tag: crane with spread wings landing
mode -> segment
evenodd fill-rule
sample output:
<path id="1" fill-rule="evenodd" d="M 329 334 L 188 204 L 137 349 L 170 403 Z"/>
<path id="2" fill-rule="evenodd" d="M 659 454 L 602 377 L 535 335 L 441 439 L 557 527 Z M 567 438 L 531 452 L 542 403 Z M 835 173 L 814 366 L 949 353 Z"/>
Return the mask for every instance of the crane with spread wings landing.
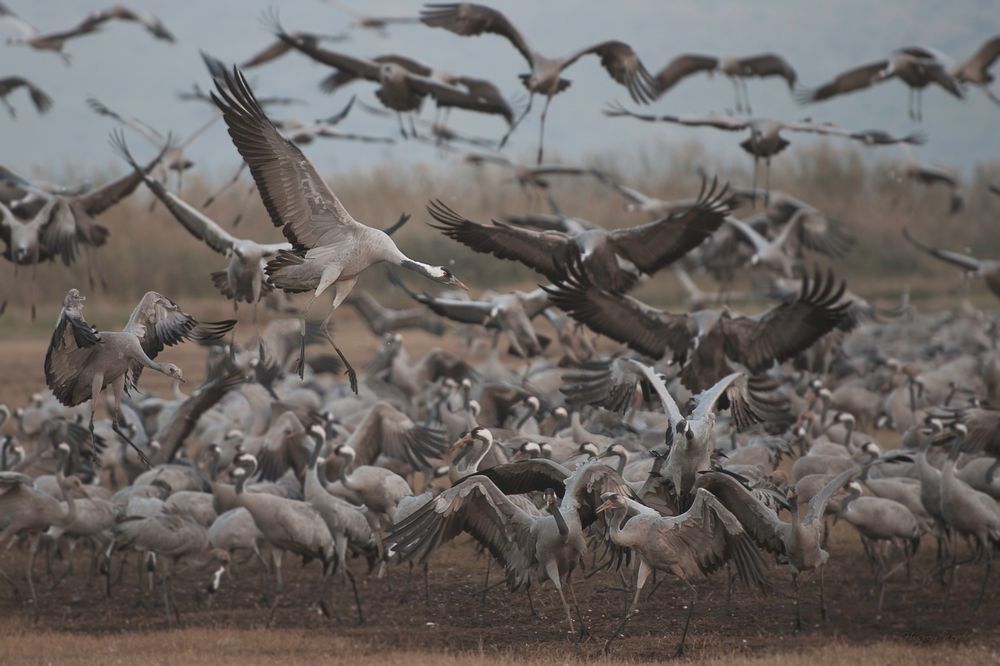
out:
<path id="1" fill-rule="evenodd" d="M 696 247 L 720 227 L 732 207 L 726 186 L 704 182 L 695 204 L 684 210 L 643 225 L 610 231 L 602 228 L 585 229 L 570 233 L 555 231 L 536 231 L 496 221 L 486 225 L 464 218 L 441 201 L 433 201 L 428 207 L 428 213 L 439 223 L 432 226 L 477 252 L 491 254 L 499 258 L 517 260 L 553 280 L 565 274 L 565 267 L 578 259 L 591 280 L 600 287 L 616 291 L 626 290 L 634 286 L 642 275 L 651 275 L 674 262 Z"/>
<path id="2" fill-rule="evenodd" d="M 116 433 L 135 448 L 131 441 L 120 429 L 122 396 L 128 391 L 136 389 L 143 369 L 147 368 L 183 382 L 183 376 L 179 367 L 171 363 L 161 364 L 155 361 L 156 356 L 166 347 L 188 340 L 210 341 L 219 339 L 235 326 L 235 320 L 202 323 L 180 309 L 176 303 L 156 292 L 147 292 L 133 310 L 123 331 L 99 331 L 83 318 L 84 298 L 77 289 L 71 289 L 67 293 L 46 354 L 44 366 L 46 383 L 61 404 L 70 407 L 90 401 L 90 432 L 94 444 L 94 414 L 100 394 L 106 386 L 111 386 L 115 408 L 112 426 Z M 143 452 L 136 449 L 140 456 L 148 463 Z"/>
<path id="3" fill-rule="evenodd" d="M 668 356 L 675 362 L 684 364 L 681 377 L 684 386 L 693 391 L 703 390 L 734 370 L 729 360 L 755 374 L 794 357 L 841 324 L 851 303 L 840 303 L 846 284 L 838 284 L 832 273 L 825 275 L 818 272 L 810 279 L 804 279 L 798 299 L 778 305 L 756 316 L 732 315 L 727 309 L 705 310 L 676 314 L 652 307 L 628 295 L 598 288 L 577 262 L 570 265 L 565 276 L 544 289 L 548 292 L 551 302 L 588 327 L 651 358 L 658 359 Z"/>
<path id="4" fill-rule="evenodd" d="M 331 288 L 334 292 L 332 305 L 324 323 L 324 329 L 336 308 L 347 298 L 362 272 L 373 265 L 384 262 L 403 267 L 440 283 L 467 289 L 448 269 L 413 260 L 400 251 L 389 235 L 355 220 L 298 147 L 283 136 L 264 113 L 240 70 L 234 67 L 233 72 L 215 80 L 218 94 L 213 93 L 213 99 L 222 112 L 235 146 L 249 166 L 264 205 L 274 225 L 281 228 L 293 249 L 282 250 L 266 264 L 265 271 L 271 285 L 290 293 L 314 292 L 301 319 L 300 378 L 304 373 L 305 321 L 311 306 L 321 294 Z M 357 390 L 356 372 L 330 337 L 330 342 L 347 368 L 353 390 Z"/>

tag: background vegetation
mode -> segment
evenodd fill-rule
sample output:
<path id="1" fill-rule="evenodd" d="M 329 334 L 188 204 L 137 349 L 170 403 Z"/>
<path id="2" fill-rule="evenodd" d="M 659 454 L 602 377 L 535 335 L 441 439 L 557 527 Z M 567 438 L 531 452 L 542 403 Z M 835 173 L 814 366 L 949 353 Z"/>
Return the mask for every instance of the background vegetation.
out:
<path id="1" fill-rule="evenodd" d="M 874 300 L 896 300 L 902 288 L 910 287 L 914 300 L 945 296 L 961 289 L 959 272 L 918 254 L 900 235 L 904 225 L 927 241 L 984 258 L 1000 257 L 1000 198 L 988 192 L 988 184 L 1000 184 L 1000 163 L 982 164 L 970 169 L 962 184 L 966 207 L 954 217 L 948 214 L 949 194 L 942 186 L 926 188 L 898 178 L 903 161 L 890 159 L 866 160 L 870 153 L 823 144 L 790 151 L 774 161 L 772 186 L 806 200 L 833 217 L 848 223 L 859 240 L 853 252 L 834 266 L 854 291 Z M 0 329 L 48 330 L 66 290 L 74 285 L 91 296 L 88 312 L 129 307 L 143 293 L 152 288 L 184 302 L 204 300 L 212 310 L 226 311 L 227 306 L 212 288 L 207 274 L 224 266 L 225 260 L 188 235 L 159 204 L 150 212 L 151 195 L 141 187 L 134 196 L 98 219 L 112 231 L 108 244 L 94 254 L 94 262 L 108 283 L 108 293 L 89 289 L 85 260 L 68 269 L 57 263 L 40 267 L 32 287 L 31 271 L 21 270 Z M 508 171 L 492 167 L 479 169 L 452 162 L 404 170 L 388 165 L 361 173 L 333 175 L 328 181 L 355 217 L 373 226 L 387 226 L 405 211 L 415 216 L 399 235 L 398 243 L 410 255 L 432 263 L 453 263 L 454 272 L 475 290 L 489 288 L 530 287 L 541 278 L 517 264 L 474 253 L 429 228 L 425 206 L 430 198 L 441 198 L 467 216 L 480 221 L 510 213 L 548 210 L 540 195 L 520 189 Z M 700 166 L 737 185 L 750 185 L 750 159 L 721 162 L 707 155 L 698 142 L 678 145 L 657 144 L 632 157 L 594 156 L 585 162 L 642 191 L 665 198 L 692 197 L 698 192 Z M 596 180 L 553 177 L 551 193 L 567 213 L 613 228 L 643 223 L 643 214 L 623 212 L 623 198 Z M 280 231 L 273 228 L 255 192 L 235 233 L 264 241 L 281 241 Z M 228 229 L 249 186 L 248 178 L 209 208 L 206 213 Z M 640 289 L 640 297 L 664 305 L 675 304 L 679 290 L 668 270 Z M 206 179 L 192 171 L 185 174 L 183 197 L 198 206 L 220 179 Z M 387 284 L 381 271 L 371 271 L 360 284 L 387 302 L 401 304 L 405 299 Z M 0 289 L 6 294 L 15 275 L 11 263 L 0 261 Z M 34 298 L 39 305 L 39 322 L 29 328 L 27 304 Z M 87 176 L 95 184 L 123 170 L 111 164 L 105 173 Z M 406 276 L 413 287 L 434 289 L 434 285 Z M 69 168 L 59 181 L 81 180 Z M 974 283 L 971 294 L 981 297 L 984 288 Z M 703 275 L 694 278 L 707 287 L 711 281 Z"/>

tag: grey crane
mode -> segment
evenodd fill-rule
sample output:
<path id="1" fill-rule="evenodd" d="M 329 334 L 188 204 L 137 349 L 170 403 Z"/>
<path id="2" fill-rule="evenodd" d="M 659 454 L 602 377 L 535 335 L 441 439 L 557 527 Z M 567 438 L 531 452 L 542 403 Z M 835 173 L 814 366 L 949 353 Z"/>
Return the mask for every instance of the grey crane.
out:
<path id="1" fill-rule="evenodd" d="M 769 404 L 753 391 L 747 376 L 738 372 L 729 374 L 694 397 L 694 405 L 689 415 L 684 416 L 668 390 L 663 378 L 648 365 L 632 360 L 633 364 L 658 398 L 668 420 L 668 433 L 676 433 L 661 475 L 672 484 L 674 498 L 682 509 L 688 508 L 693 499 L 695 484 L 699 474 L 711 469 L 711 456 L 714 450 L 714 432 L 717 410 L 728 407 L 733 423 L 739 431 L 774 417 L 777 410 L 775 404 Z"/>
<path id="2" fill-rule="evenodd" d="M 904 227 L 903 232 L 904 237 L 917 248 L 935 258 L 963 269 L 967 275 L 982 278 L 990 292 L 1000 299 L 1000 260 L 979 260 L 969 255 L 933 247 L 918 240 L 909 232 L 908 228 Z"/>
<path id="3" fill-rule="evenodd" d="M 68 40 L 96 32 L 98 27 L 92 23 L 82 22 L 66 30 L 42 33 L 35 26 L 21 18 L 4 4 L 0 2 L 0 27 L 5 26 L 15 29 L 20 33 L 20 37 L 8 37 L 7 45 L 23 45 L 41 51 L 50 51 L 59 55 L 68 66 L 71 62 L 70 56 L 62 51 L 64 45 Z"/>
<path id="4" fill-rule="evenodd" d="M 86 486 L 75 476 L 64 476 L 63 470 L 71 448 L 62 442 L 57 448 L 57 477 L 64 504 L 56 498 L 34 488 L 32 478 L 16 472 L 0 472 L 0 552 L 5 551 L 10 542 L 20 533 L 30 533 L 29 557 L 27 563 L 27 580 L 34 613 L 38 614 L 38 604 L 33 578 L 34 561 L 42 533 L 53 526 L 66 527 L 73 524 L 77 516 L 75 492 L 87 497 Z M 11 586 L 16 588 L 9 576 L 0 570 L 0 574 Z"/>
<path id="5" fill-rule="evenodd" d="M 787 501 L 791 513 L 789 522 L 780 519 L 773 509 L 763 502 L 734 477 L 724 472 L 708 472 L 700 476 L 696 482 L 696 488 L 704 488 L 716 497 L 734 514 L 757 545 L 773 553 L 786 556 L 792 574 L 795 596 L 796 627 L 801 628 L 801 609 L 799 603 L 798 575 L 802 572 L 818 569 L 820 577 L 820 594 L 821 616 L 826 619 L 824 583 L 824 567 L 830 555 L 824 548 L 826 524 L 824 520 L 827 504 L 851 479 L 876 463 L 913 460 L 902 454 L 891 453 L 843 471 L 830 479 L 822 489 L 809 500 L 805 514 L 801 515 L 797 492 L 793 487 L 788 494 Z"/>
<path id="6" fill-rule="evenodd" d="M 564 71 L 585 55 L 596 55 L 607 72 L 616 82 L 626 87 L 633 100 L 638 103 L 650 103 L 656 96 L 656 83 L 632 47 L 623 42 L 615 40 L 603 41 L 560 58 L 548 58 L 532 48 L 527 41 L 503 13 L 486 6 L 472 3 L 426 4 L 420 15 L 421 22 L 431 27 L 442 28 L 462 36 L 475 36 L 488 33 L 505 37 L 525 59 L 531 69 L 531 73 L 519 75 L 529 94 L 528 104 L 511 130 L 530 112 L 535 93 L 546 97 L 542 113 L 537 163 L 541 164 L 543 158 L 544 128 L 548 108 L 554 96 L 569 87 L 571 82 L 561 77 Z"/>
<path id="7" fill-rule="evenodd" d="M 16 110 L 7 99 L 8 95 L 20 88 L 24 88 L 28 93 L 32 103 L 39 114 L 43 114 L 51 109 L 53 102 L 50 96 L 39 87 L 24 77 L 18 76 L 7 76 L 0 79 L 0 101 L 6 108 L 12 119 L 16 117 Z"/>
<path id="8" fill-rule="evenodd" d="M 639 114 L 628 110 L 619 104 L 614 104 L 605 110 L 605 115 L 612 117 L 631 117 L 647 122 L 664 122 L 693 127 L 709 127 L 726 131 L 750 131 L 750 137 L 740 143 L 740 147 L 754 158 L 753 190 L 757 189 L 759 164 L 763 160 L 765 168 L 765 203 L 769 200 L 770 184 L 770 164 L 772 157 L 782 152 L 791 144 L 782 136 L 782 132 L 801 132 L 852 139 L 868 145 L 921 144 L 925 142 L 925 136 L 919 132 L 901 136 L 896 136 L 880 130 L 852 131 L 832 124 L 807 121 L 790 122 L 764 117 L 739 118 L 732 116 L 714 113 L 703 115 L 659 115 Z"/>
<path id="9" fill-rule="evenodd" d="M 608 512 L 610 525 L 609 536 L 613 543 L 634 553 L 638 560 L 634 585 L 634 595 L 622 620 L 605 643 L 604 650 L 606 654 L 612 641 L 621 634 L 629 620 L 637 611 L 641 591 L 650 574 L 656 570 L 668 572 L 689 586 L 693 595 L 682 634 L 674 654 L 677 658 L 683 654 L 686 637 L 697 600 L 697 589 L 690 582 L 692 578 L 710 574 L 728 562 L 734 562 L 738 576 L 745 585 L 765 588 L 765 565 L 753 542 L 737 518 L 715 497 L 706 489 L 698 489 L 689 510 L 675 516 L 665 516 L 622 493 L 610 492 L 602 494 L 603 503 L 597 508 L 598 512 Z"/>
<path id="10" fill-rule="evenodd" d="M 940 508 L 943 519 L 957 533 L 972 539 L 975 547 L 977 559 L 985 559 L 985 572 L 976 604 L 980 606 L 985 598 L 987 585 L 991 571 L 994 552 L 1000 545 L 1000 507 L 990 495 L 976 490 L 956 477 L 956 466 L 962 444 L 962 437 L 968 433 L 967 427 L 962 423 L 958 423 L 953 426 L 958 435 L 953 444 L 949 455 L 941 471 L 940 484 Z"/>
<path id="11" fill-rule="evenodd" d="M 611 231 L 599 227 L 572 233 L 526 229 L 495 221 L 490 225 L 481 224 L 463 217 L 439 200 L 432 201 L 427 210 L 438 223 L 435 228 L 477 252 L 523 263 L 554 281 L 565 274 L 567 265 L 578 259 L 594 283 L 602 289 L 621 291 L 633 287 L 638 281 L 640 274 L 651 275 L 681 258 L 704 241 L 721 226 L 732 205 L 725 186 L 719 188 L 717 182 L 703 181 L 698 198 L 690 207 L 643 225 Z"/>
<path id="12" fill-rule="evenodd" d="M 39 213 L 34 207 L 36 201 L 54 201 L 54 206 L 47 219 L 16 231 L 16 222 L 10 221 L 0 224 L 0 239 L 9 244 L 5 256 L 14 251 L 10 246 L 15 232 L 28 235 L 27 242 L 30 249 L 26 255 L 30 263 L 58 258 L 68 267 L 74 262 L 82 249 L 86 252 L 105 243 L 109 234 L 108 228 L 96 223 L 94 218 L 129 196 L 142 180 L 135 174 L 128 174 L 97 187 L 86 186 L 75 190 L 53 187 L 43 183 L 34 184 L 14 175 L 14 186 L 26 188 L 29 195 L 10 207 L 16 215 Z M 148 172 L 158 164 L 164 153 L 162 152 L 143 169 Z M 88 265 L 88 275 L 92 289 L 94 284 L 93 265 Z"/>
<path id="13" fill-rule="evenodd" d="M 752 317 L 731 315 L 728 310 L 717 309 L 675 314 L 654 308 L 630 296 L 597 288 L 582 268 L 571 264 L 566 276 L 546 289 L 553 304 L 594 331 L 626 345 L 644 355 L 656 359 L 669 355 L 675 362 L 684 364 L 681 374 L 682 383 L 690 390 L 703 390 L 731 372 L 730 359 L 744 366 L 752 373 L 759 373 L 802 352 L 841 323 L 850 304 L 840 302 L 846 287 L 842 282 L 838 287 L 832 274 L 817 274 L 803 281 L 798 297 Z"/>
<path id="14" fill-rule="evenodd" d="M 950 203 L 949 212 L 954 215 L 964 207 L 964 200 L 961 189 L 958 174 L 951 170 L 944 167 L 912 160 L 905 164 L 901 170 L 902 177 L 926 187 L 934 185 L 942 185 L 950 192 Z"/>
<path id="15" fill-rule="evenodd" d="M 804 88 L 797 92 L 797 98 L 800 103 L 816 102 L 869 87 L 894 78 L 900 79 L 909 89 L 909 117 L 914 120 L 922 120 L 922 90 L 933 83 L 960 100 L 965 97 L 957 78 L 947 71 L 946 65 L 937 51 L 924 47 L 915 46 L 902 48 L 892 52 L 888 58 L 864 64 L 841 73 L 831 80 L 815 88 Z"/>
<path id="16" fill-rule="evenodd" d="M 242 454 L 236 461 L 239 466 L 234 472 L 236 479 L 236 505 L 246 509 L 265 538 L 272 546 L 272 559 L 276 569 L 278 589 L 273 599 L 268 621 L 270 625 L 282 593 L 281 560 L 285 551 L 301 556 L 304 560 L 319 559 L 322 565 L 324 582 L 319 602 L 322 608 L 326 609 L 326 593 L 329 574 L 334 562 L 334 544 L 332 535 L 319 512 L 306 502 L 263 493 L 244 492 L 247 478 L 253 475 L 258 461 L 249 454 Z"/>
<path id="17" fill-rule="evenodd" d="M 411 487 L 404 478 L 388 469 L 370 464 L 354 465 L 357 455 L 355 449 L 346 443 L 333 448 L 334 455 L 343 459 L 339 473 L 339 482 L 331 485 L 328 490 L 345 498 L 354 499 L 368 508 L 367 517 L 381 543 L 381 531 L 389 526 L 397 506 L 402 499 L 413 494 Z"/>
<path id="18" fill-rule="evenodd" d="M 369 570 L 374 565 L 377 555 L 376 542 L 370 525 L 365 515 L 366 507 L 354 505 L 328 492 L 320 480 L 317 467 L 319 456 L 326 443 L 326 432 L 321 426 L 313 425 L 308 432 L 314 443 L 309 459 L 304 484 L 304 500 L 318 512 L 326 524 L 334 540 L 334 552 L 335 560 L 333 574 L 339 572 L 344 579 L 350 579 L 356 600 L 359 625 L 365 621 L 354 575 L 349 568 L 347 560 L 348 548 L 354 553 L 365 555 L 369 561 Z"/>
<path id="19" fill-rule="evenodd" d="M 231 562 L 235 564 L 235 555 L 244 553 L 252 554 L 260 563 L 265 573 L 270 570 L 260 551 L 260 545 L 266 541 L 265 537 L 256 525 L 251 514 L 245 508 L 235 507 L 220 514 L 208 529 L 208 535 L 210 546 L 215 549 L 224 550 L 230 554 Z"/>
<path id="20" fill-rule="evenodd" d="M 167 346 L 173 346 L 185 340 L 217 340 L 235 325 L 235 320 L 202 324 L 181 310 L 177 304 L 156 292 L 147 292 L 132 312 L 123 331 L 98 331 L 83 318 L 84 298 L 77 289 L 71 289 L 67 293 L 46 354 L 44 366 L 46 382 L 58 401 L 67 407 L 78 405 L 90 400 L 90 428 L 92 444 L 96 447 L 93 419 L 99 397 L 106 385 L 112 387 L 115 410 L 112 426 L 117 434 L 130 443 L 130 439 L 122 433 L 118 423 L 122 419 L 121 402 L 126 387 L 136 387 L 143 369 L 148 368 L 173 378 L 183 380 L 182 372 L 175 364 L 159 364 L 153 359 Z M 149 463 L 146 455 L 137 449 L 143 462 Z"/>
<path id="21" fill-rule="evenodd" d="M 379 84 L 376 96 L 385 107 L 397 112 L 402 136 L 408 139 L 408 134 L 403 126 L 401 114 L 419 110 L 424 97 L 432 97 L 439 109 L 455 107 L 475 112 L 502 116 L 510 126 L 514 121 L 514 112 L 510 104 L 493 84 L 487 81 L 434 70 L 410 58 L 396 55 L 379 56 L 371 60 L 321 48 L 314 43 L 300 41 L 287 33 L 274 18 L 272 28 L 279 39 L 316 61 L 335 68 L 338 72 L 321 82 L 321 89 L 329 92 L 354 79 L 362 78 Z M 411 126 L 415 137 L 417 131 Z"/>
<path id="22" fill-rule="evenodd" d="M 206 526 L 180 511 L 165 508 L 160 512 L 147 517 L 136 516 L 126 517 L 114 524 L 114 548 L 129 548 L 141 552 L 151 553 L 156 557 L 157 567 L 162 569 L 161 574 L 164 599 L 164 608 L 169 625 L 180 620 L 180 614 L 173 587 L 174 572 L 181 561 L 187 561 L 199 569 L 216 565 L 212 588 L 213 592 L 223 572 L 230 562 L 229 552 L 213 548 L 209 540 Z"/>
<path id="23" fill-rule="evenodd" d="M 356 60 L 343 60 L 345 56 L 329 52 L 311 51 L 306 53 L 326 64 L 333 65 L 337 69 L 321 81 L 319 89 L 329 94 L 354 81 L 363 78 L 379 82 L 383 86 L 399 83 L 399 68 L 407 73 L 405 80 L 414 93 L 424 92 L 436 100 L 438 111 L 445 109 L 445 119 L 436 114 L 434 122 L 426 121 L 422 124 L 430 127 L 432 135 L 439 141 L 447 140 L 450 130 L 443 125 L 451 108 L 455 107 L 502 116 L 508 124 L 513 122 L 515 113 L 511 103 L 505 98 L 496 85 L 485 79 L 456 74 L 446 70 L 434 68 L 410 57 L 396 54 L 385 54 L 372 57 L 370 62 L 382 67 L 390 64 L 391 69 L 384 71 L 376 78 L 370 64 Z M 400 96 L 384 91 L 375 95 L 388 106 L 400 100 Z M 363 104 L 364 109 L 374 115 L 388 115 L 385 111 Z M 468 99 L 455 94 L 454 88 L 463 91 L 474 99 Z M 423 79 L 443 84 L 450 88 L 438 88 Z M 385 76 L 391 72 L 395 73 L 397 77 Z M 410 115 L 411 127 L 414 117 Z"/>
<path id="24" fill-rule="evenodd" d="M 746 79 L 752 77 L 763 78 L 775 76 L 784 79 L 791 91 L 797 82 L 796 71 L 786 59 L 776 53 L 762 53 L 743 57 L 726 56 L 722 57 L 700 54 L 683 54 L 676 57 L 654 76 L 656 83 L 656 98 L 660 97 L 685 78 L 701 72 L 708 72 L 710 76 L 716 72 L 720 73 L 729 78 L 734 87 L 736 95 L 736 112 L 751 113 L 749 95 L 746 85 Z"/>
<path id="25" fill-rule="evenodd" d="M 0 26 L 7 25 L 19 31 L 22 36 L 8 38 L 8 45 L 24 45 L 37 50 L 56 52 L 68 66 L 71 61 L 70 56 L 62 51 L 65 42 L 74 38 L 97 32 L 104 23 L 114 20 L 126 21 L 139 23 L 151 34 L 158 39 L 173 42 L 174 38 L 159 19 L 147 13 L 133 10 L 121 4 L 117 4 L 102 10 L 92 12 L 86 16 L 76 25 L 66 30 L 43 33 L 9 9 L 0 2 Z"/>
<path id="26" fill-rule="evenodd" d="M 533 459 L 493 467 L 468 477 L 440 494 L 393 528 L 386 544 L 404 560 L 417 559 L 425 563 L 438 546 L 467 531 L 505 567 L 508 587 L 512 590 L 549 580 L 558 592 L 566 615 L 569 631 L 573 632 L 573 618 L 562 587 L 565 582 L 576 605 L 570 577 L 586 548 L 584 532 L 597 518 L 595 511 L 601 494 L 607 492 L 625 493 L 629 490 L 615 470 L 595 459 L 571 472 L 560 465 L 544 459 Z M 544 492 L 545 514 L 531 514 L 510 496 L 539 489 Z"/>
<path id="27" fill-rule="evenodd" d="M 881 497 L 861 496 L 862 486 L 856 481 L 851 481 L 848 493 L 841 502 L 837 517 L 851 524 L 858 531 L 867 554 L 873 565 L 878 591 L 877 612 L 881 613 L 885 592 L 885 582 L 898 567 L 889 568 L 888 553 L 883 553 L 881 546 L 886 543 L 891 546 L 896 546 L 901 552 L 908 573 L 911 559 L 919 545 L 922 529 L 917 519 L 907 506 L 892 499 Z"/>
<path id="28" fill-rule="evenodd" d="M 235 67 L 232 74 L 216 80 L 219 95 L 212 95 L 223 116 L 235 145 L 249 166 L 265 206 L 275 226 L 280 226 L 293 247 L 292 251 L 282 251 L 266 265 L 265 271 L 272 285 L 289 293 L 312 291 L 313 295 L 302 316 L 301 325 L 299 375 L 304 373 L 305 320 L 310 307 L 323 292 L 332 287 L 334 291 L 333 301 L 323 328 L 354 287 L 361 272 L 377 263 L 386 262 L 412 270 L 436 281 L 465 289 L 464 285 L 446 268 L 433 266 L 411 259 L 402 253 L 387 234 L 367 226 L 354 219 L 301 151 L 281 135 L 264 113 L 241 72 Z M 331 338 L 331 343 L 347 367 L 353 391 L 357 391 L 356 373 Z"/>

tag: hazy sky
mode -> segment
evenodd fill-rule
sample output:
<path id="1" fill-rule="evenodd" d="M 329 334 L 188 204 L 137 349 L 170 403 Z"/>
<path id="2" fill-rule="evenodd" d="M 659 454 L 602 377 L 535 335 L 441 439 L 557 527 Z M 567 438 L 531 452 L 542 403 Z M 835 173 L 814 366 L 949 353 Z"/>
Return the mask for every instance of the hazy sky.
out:
<path id="1" fill-rule="evenodd" d="M 10 98 L 19 110 L 16 122 L 0 111 L 0 161 L 29 174 L 34 167 L 57 175 L 67 165 L 107 167 L 117 163 L 106 142 L 114 122 L 95 115 L 84 102 L 92 94 L 113 109 L 183 137 L 210 118 L 213 111 L 206 105 L 180 102 L 175 94 L 197 82 L 206 90 L 210 81 L 197 53 L 201 48 L 228 62 L 242 60 L 272 41 L 259 20 L 264 11 L 275 6 L 286 29 L 333 33 L 350 29 L 351 15 L 318 0 L 130 0 L 125 4 L 157 14 L 177 37 L 175 45 L 155 40 L 136 24 L 108 23 L 100 33 L 67 43 L 74 63 L 69 68 L 54 54 L 0 45 L 0 75 L 26 75 L 55 98 L 54 110 L 38 117 L 21 91 Z M 884 57 L 891 49 L 912 44 L 930 45 L 960 60 L 967 58 L 985 39 L 1000 32 L 1000 10 L 995 0 L 880 0 L 797 1 L 793 0 L 638 0 L 600 1 L 508 0 L 489 3 L 505 12 L 539 52 L 557 56 L 610 37 L 630 42 L 654 73 L 679 52 L 741 55 L 773 50 L 786 56 L 798 70 L 801 83 L 814 86 L 849 67 Z M 567 72 L 574 85 L 555 99 L 550 110 L 546 146 L 565 159 L 633 149 L 655 140 L 669 146 L 695 137 L 722 159 L 744 159 L 738 144 L 744 135 L 604 118 L 600 110 L 611 100 L 629 101 L 626 90 L 611 81 L 595 58 L 587 58 Z M 386 38 L 365 30 L 352 30 L 350 41 L 328 46 L 366 57 L 394 51 L 455 72 L 490 78 L 509 96 L 523 91 L 516 75 L 528 70 L 521 56 L 500 36 L 466 38 L 418 25 L 393 26 Z M 973 88 L 964 103 L 933 87 L 924 93 L 924 128 L 930 139 L 920 158 L 957 167 L 1000 159 L 1000 109 Z M 755 114 L 793 120 L 809 116 L 855 129 L 880 128 L 899 133 L 916 129 L 907 116 L 907 90 L 899 81 L 806 108 L 796 105 L 781 80 L 749 82 Z M 329 70 L 295 53 L 249 74 L 258 96 L 287 95 L 304 99 L 308 104 L 273 110 L 273 116 L 311 121 L 340 109 L 352 93 L 373 102 L 374 84 L 358 83 L 327 97 L 316 86 Z M 385 147 L 321 141 L 304 149 L 324 172 L 365 168 L 390 160 L 434 161 L 438 157 L 433 149 L 414 143 Z M 733 88 L 725 78 L 700 76 L 685 81 L 650 108 L 658 113 L 722 112 L 733 106 Z M 75 25 L 88 11 L 111 5 L 111 0 L 3 0 L 13 10 L 45 32 Z M 188 153 L 208 174 L 219 176 L 237 164 L 237 155 L 220 121 Z M 503 121 L 456 111 L 451 115 L 453 127 L 497 138 L 504 133 Z M 396 123 L 355 111 L 341 126 L 343 130 L 396 137 Z M 514 156 L 530 160 L 537 143 L 539 102 L 509 146 Z M 374 15 L 415 15 L 421 2 L 343 0 Z M 138 136 L 129 135 L 130 144 L 142 159 L 152 152 Z M 791 136 L 796 145 L 814 140 Z M 0 26 L 0 36 L 15 34 Z"/>

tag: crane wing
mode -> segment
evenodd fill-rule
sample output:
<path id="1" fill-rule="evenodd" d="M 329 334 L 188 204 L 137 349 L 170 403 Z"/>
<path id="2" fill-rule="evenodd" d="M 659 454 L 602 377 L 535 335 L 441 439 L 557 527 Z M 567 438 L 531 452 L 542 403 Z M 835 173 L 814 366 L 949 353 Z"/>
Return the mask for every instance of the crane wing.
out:
<path id="1" fill-rule="evenodd" d="M 487 6 L 471 3 L 432 3 L 424 6 L 420 13 L 420 19 L 425 25 L 444 29 L 462 36 L 474 36 L 486 33 L 498 35 L 506 38 L 526 60 L 529 65 L 533 65 L 532 51 L 525 39 L 504 14 Z"/>
<path id="2" fill-rule="evenodd" d="M 212 99 L 221 110 L 235 146 L 249 166 L 262 200 L 275 226 L 279 226 L 296 251 L 342 242 L 356 233 L 361 225 L 351 216 L 300 149 L 283 137 L 265 114 L 241 72 L 235 67 L 232 74 L 215 80 L 219 95 L 212 93 Z"/>
<path id="3" fill-rule="evenodd" d="M 733 207 L 732 198 L 727 196 L 727 189 L 723 186 L 720 191 L 715 180 L 708 188 L 703 180 L 702 189 L 695 204 L 683 212 L 674 213 L 655 221 L 640 226 L 611 232 L 610 236 L 617 253 L 630 261 L 645 273 L 651 274 L 681 258 L 711 236 L 723 223 Z"/>

